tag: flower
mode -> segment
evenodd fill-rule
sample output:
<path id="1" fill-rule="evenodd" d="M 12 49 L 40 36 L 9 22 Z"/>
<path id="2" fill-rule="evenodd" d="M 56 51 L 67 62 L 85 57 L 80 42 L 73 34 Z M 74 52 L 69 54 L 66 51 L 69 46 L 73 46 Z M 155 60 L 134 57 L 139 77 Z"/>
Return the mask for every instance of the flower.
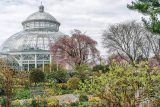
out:
<path id="1" fill-rule="evenodd" d="M 101 101 L 101 98 L 99 97 L 90 97 L 89 100 L 89 102 L 97 102 Z"/>
<path id="2" fill-rule="evenodd" d="M 41 100 L 41 96 L 40 95 L 36 95 L 38 96 L 35 96 L 36 101 L 37 100 Z"/>
<path id="3" fill-rule="evenodd" d="M 19 100 L 20 104 L 20 105 L 24 105 L 26 102 L 26 100 L 24 99 L 21 100 Z"/>

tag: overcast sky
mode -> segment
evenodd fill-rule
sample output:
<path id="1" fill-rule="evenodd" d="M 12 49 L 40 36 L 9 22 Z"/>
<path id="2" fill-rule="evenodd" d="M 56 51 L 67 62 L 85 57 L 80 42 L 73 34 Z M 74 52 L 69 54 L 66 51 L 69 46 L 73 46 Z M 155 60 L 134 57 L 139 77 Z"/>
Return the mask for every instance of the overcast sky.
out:
<path id="1" fill-rule="evenodd" d="M 106 53 L 101 44 L 101 36 L 103 32 L 103 30 L 107 29 L 107 26 L 111 24 L 127 21 L 134 20 L 138 20 L 140 21 L 142 16 L 138 13 L 127 9 L 126 5 L 132 1 L 133 0 L 4 0 L 0 0 L 0 44 L 1 44 L 8 38 L 12 35 L 22 30 L 22 27 L 21 22 L 25 20 L 28 16 L 34 12 L 38 11 L 38 7 L 41 3 L 41 1 L 42 1 L 44 6 L 45 6 L 45 11 L 49 13 L 55 17 L 61 24 L 60 29 L 60 31 L 66 34 L 70 34 L 71 30 L 76 29 L 78 29 L 82 31 L 82 32 L 86 32 L 87 35 L 91 37 L 97 41 L 99 45 L 98 48 L 101 52 L 102 55 L 106 55 Z"/>

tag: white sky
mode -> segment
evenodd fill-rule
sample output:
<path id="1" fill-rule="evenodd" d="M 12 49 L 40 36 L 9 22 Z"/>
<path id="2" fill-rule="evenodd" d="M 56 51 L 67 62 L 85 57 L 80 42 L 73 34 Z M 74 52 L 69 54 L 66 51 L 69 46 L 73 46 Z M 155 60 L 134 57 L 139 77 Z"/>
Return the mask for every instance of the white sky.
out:
<path id="1" fill-rule="evenodd" d="M 126 5 L 132 1 L 133 0 L 4 0 L 0 0 L 0 45 L 8 38 L 12 35 L 22 30 L 22 27 L 21 22 L 25 20 L 29 15 L 37 11 L 38 11 L 38 7 L 41 3 L 41 1 L 42 1 L 44 6 L 45 6 L 45 11 L 51 14 L 52 15 L 61 23 L 60 30 L 62 32 L 69 35 L 72 29 L 78 29 L 82 31 L 82 32 L 86 32 L 87 35 L 91 37 L 98 42 L 98 48 L 100 51 L 102 55 L 107 55 L 107 53 L 103 48 L 101 44 L 101 36 L 103 32 L 103 30 L 107 29 L 107 26 L 111 24 L 127 21 L 136 20 L 141 20 L 142 15 L 137 12 L 132 11 L 128 9 L 127 9 Z"/>

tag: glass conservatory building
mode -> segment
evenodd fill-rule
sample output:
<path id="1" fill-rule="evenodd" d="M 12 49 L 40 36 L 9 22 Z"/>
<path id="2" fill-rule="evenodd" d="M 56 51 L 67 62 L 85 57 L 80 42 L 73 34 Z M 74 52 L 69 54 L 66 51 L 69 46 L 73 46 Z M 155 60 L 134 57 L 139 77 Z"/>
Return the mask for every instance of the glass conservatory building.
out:
<path id="1" fill-rule="evenodd" d="M 52 56 L 50 52 L 50 44 L 55 42 L 56 41 L 61 37 L 65 35 L 59 31 L 60 24 L 53 16 L 48 13 L 44 11 L 44 7 L 42 4 L 39 8 L 39 11 L 32 14 L 23 22 L 22 23 L 23 27 L 23 31 L 19 32 L 7 39 L 3 44 L 1 48 L 1 53 L 3 53 L 7 54 L 11 56 L 18 62 L 20 67 L 21 67 L 21 70 L 30 70 L 33 68 L 37 68 L 42 67 L 44 71 L 44 67 L 46 64 L 50 64 L 52 61 Z"/>
<path id="2" fill-rule="evenodd" d="M 15 71 L 19 71 L 21 68 L 15 58 L 10 55 L 6 54 L 0 53 L 0 60 L 1 66 L 0 64 L 1 68 L 8 66 L 6 67 L 8 67 L 12 70 Z M 4 63 L 3 64 L 3 62 L 4 62 Z"/>

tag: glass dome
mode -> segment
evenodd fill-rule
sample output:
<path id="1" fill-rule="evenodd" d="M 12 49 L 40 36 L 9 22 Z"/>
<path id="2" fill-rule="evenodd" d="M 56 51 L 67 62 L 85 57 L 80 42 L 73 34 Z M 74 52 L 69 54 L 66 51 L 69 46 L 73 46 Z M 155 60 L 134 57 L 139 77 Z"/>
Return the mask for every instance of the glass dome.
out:
<path id="1" fill-rule="evenodd" d="M 39 11 L 32 14 L 24 21 L 22 23 L 23 27 L 23 31 L 20 32 L 10 37 L 5 41 L 1 47 L 1 52 L 7 54 L 11 55 L 13 57 L 18 61 L 19 65 L 23 67 L 25 70 L 29 70 L 33 68 L 42 67 L 43 69 L 45 64 L 50 64 L 52 60 L 51 56 L 50 49 L 49 50 L 50 45 L 66 34 L 64 34 L 61 32 L 59 30 L 60 23 L 52 16 L 44 11 L 44 6 L 42 5 L 40 6 L 39 7 Z"/>
<path id="2" fill-rule="evenodd" d="M 49 51 L 50 44 L 55 42 L 59 38 L 63 36 L 64 34 L 60 32 L 43 32 L 27 31 L 24 31 L 20 32 L 12 36 L 6 40 L 2 46 L 2 52 L 6 53 L 11 52 L 29 51 L 47 51 L 47 50 Z"/>
<path id="3" fill-rule="evenodd" d="M 52 16 L 48 13 L 46 12 L 44 12 L 44 7 L 42 4 L 39 8 L 39 11 L 34 13 L 31 15 L 23 22 L 22 23 L 24 30 L 35 30 L 33 31 L 37 30 L 52 31 L 58 31 L 59 29 L 60 23 Z"/>

